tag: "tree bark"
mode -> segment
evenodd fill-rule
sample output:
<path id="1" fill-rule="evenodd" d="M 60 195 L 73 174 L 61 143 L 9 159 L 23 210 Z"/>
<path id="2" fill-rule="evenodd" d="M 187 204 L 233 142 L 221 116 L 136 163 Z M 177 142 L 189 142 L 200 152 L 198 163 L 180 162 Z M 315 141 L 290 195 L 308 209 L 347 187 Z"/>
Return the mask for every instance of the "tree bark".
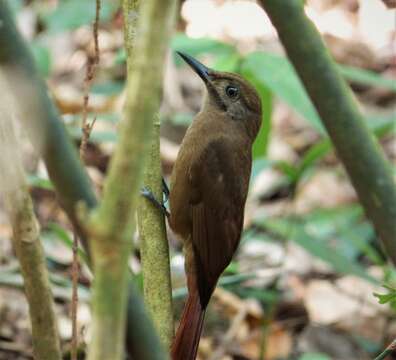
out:
<path id="1" fill-rule="evenodd" d="M 174 333 L 173 315 L 172 306 L 172 293 L 170 275 L 169 248 L 166 233 L 164 214 L 158 209 L 148 200 L 140 196 L 138 210 L 138 224 L 142 265 L 144 297 L 145 303 L 153 319 L 156 328 L 163 345 L 166 349 L 170 348 Z M 156 199 L 161 200 L 163 196 L 162 185 L 162 177 L 160 155 L 160 125 L 158 117 L 154 117 L 153 127 L 154 131 L 143 176 L 143 185 L 150 189 Z"/>

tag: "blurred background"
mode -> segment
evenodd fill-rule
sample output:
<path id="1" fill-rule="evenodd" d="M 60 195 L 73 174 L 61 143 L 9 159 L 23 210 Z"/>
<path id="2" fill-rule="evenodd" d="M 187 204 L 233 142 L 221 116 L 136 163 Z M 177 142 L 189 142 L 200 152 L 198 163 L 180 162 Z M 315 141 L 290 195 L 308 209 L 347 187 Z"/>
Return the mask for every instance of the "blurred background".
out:
<path id="1" fill-rule="evenodd" d="M 371 359 L 396 337 L 396 272 L 386 259 L 371 225 L 366 219 L 343 168 L 337 159 L 317 114 L 287 59 L 269 19 L 255 1 L 229 0 L 189 0 L 181 2 L 177 26 L 166 61 L 163 99 L 160 111 L 161 127 L 161 154 L 164 176 L 168 180 L 184 133 L 202 104 L 203 82 L 174 54 L 175 49 L 186 52 L 214 69 L 239 73 L 254 84 L 260 93 L 264 107 L 263 125 L 254 147 L 254 160 L 250 191 L 246 208 L 244 231 L 238 253 L 224 274 L 209 306 L 199 352 L 200 359 L 330 360 Z M 306 11 L 321 33 L 342 74 L 354 91 L 369 127 L 380 143 L 396 175 L 396 13 L 378 0 L 306 0 Z M 70 134 L 78 145 L 81 138 L 81 118 L 87 64 L 94 55 L 92 24 L 95 13 L 95 2 L 74 0 L 10 0 L 19 28 L 28 42 Z M 96 119 L 85 157 L 88 172 L 99 195 L 117 137 L 117 125 L 121 117 L 126 73 L 122 13 L 115 1 L 103 0 L 99 33 L 100 61 L 90 90 L 89 119 Z M 20 145 L 33 199 L 40 224 L 66 358 L 72 331 L 70 318 L 72 239 L 71 226 L 58 204 L 43 163 L 33 150 L 22 130 Z M 11 228 L 0 201 L 0 359 L 32 359 L 27 305 L 22 290 L 23 282 L 10 240 Z M 79 284 L 78 325 L 82 348 L 90 338 L 89 284 L 92 280 L 81 253 L 81 270 Z M 169 230 L 175 312 L 178 316 L 186 293 L 181 245 Z M 137 239 L 130 265 L 140 279 L 139 243 Z"/>

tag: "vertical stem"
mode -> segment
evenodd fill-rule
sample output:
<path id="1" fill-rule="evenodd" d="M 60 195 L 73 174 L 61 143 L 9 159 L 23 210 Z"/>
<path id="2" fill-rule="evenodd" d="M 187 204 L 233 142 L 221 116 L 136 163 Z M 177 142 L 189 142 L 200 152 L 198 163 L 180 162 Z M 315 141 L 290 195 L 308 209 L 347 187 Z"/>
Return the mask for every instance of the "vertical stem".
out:
<path id="1" fill-rule="evenodd" d="M 396 188 L 390 168 L 377 142 L 368 129 L 358 108 L 357 103 L 350 89 L 340 75 L 315 26 L 305 15 L 302 1 L 294 0 L 279 1 L 275 0 L 260 0 L 261 4 L 269 16 L 276 29 L 289 58 L 293 64 L 324 124 L 340 159 L 343 163 L 368 217 L 374 226 L 390 259 L 396 264 Z"/>
<path id="2" fill-rule="evenodd" d="M 133 57 L 133 53 L 135 46 L 136 40 L 137 26 L 139 15 L 138 8 L 139 0 L 123 0 L 123 5 L 124 27 L 124 37 L 125 49 L 127 56 L 127 67 L 128 73 L 132 70 L 131 68 Z"/>
<path id="3" fill-rule="evenodd" d="M 95 278 L 93 286 L 93 312 L 92 339 L 88 353 L 88 360 L 123 359 L 123 346 L 125 331 L 128 268 L 127 264 L 132 244 L 132 236 L 134 228 L 133 216 L 137 206 L 138 195 L 147 147 L 151 139 L 151 121 L 158 110 L 166 51 L 172 30 L 176 0 L 147 1 L 141 2 L 132 65 L 128 67 L 126 98 L 124 117 L 120 125 L 118 145 L 112 158 L 104 187 L 102 203 L 90 218 L 87 225 L 92 253 Z"/>
<path id="4" fill-rule="evenodd" d="M 166 229 L 164 215 L 146 199 L 142 197 L 139 199 L 138 216 L 138 225 L 140 238 L 144 293 L 144 301 L 153 319 L 154 323 L 163 345 L 166 349 L 170 348 L 174 332 L 172 304 L 172 296 L 170 276 L 169 249 L 166 233 Z M 143 184 L 151 190 L 156 199 L 162 199 L 162 180 L 160 154 L 160 126 L 159 119 L 153 123 L 154 127 L 154 132 L 143 176 Z"/>
<path id="5" fill-rule="evenodd" d="M 39 76 L 29 49 L 16 28 L 14 20 L 5 0 L 0 0 L 0 67 L 6 81 L 7 89 L 4 93 L 10 93 L 17 106 L 20 121 L 36 151 L 42 155 L 51 180 L 54 184 L 59 201 L 78 232 L 86 251 L 90 256 L 87 239 L 88 235 L 78 220 L 76 214 L 77 204 L 84 204 L 90 209 L 97 207 L 97 200 L 86 172 L 78 158 L 76 151 L 66 131 L 58 112 L 50 98 L 44 82 Z M 165 357 L 153 325 L 145 310 L 143 302 L 131 276 L 128 277 L 128 309 L 127 336 L 126 343 L 128 354 L 132 359 L 164 359 Z M 134 0 L 123 0 L 130 3 Z"/>
<path id="6" fill-rule="evenodd" d="M 39 236 L 40 232 L 38 223 L 34 214 L 32 203 L 24 175 L 18 152 L 19 148 L 11 121 L 8 117 L 10 114 L 2 108 L 0 126 L 0 165 L 1 173 L 0 190 L 4 195 L 6 210 L 10 218 L 13 232 L 13 246 L 20 264 L 24 282 L 24 288 L 29 307 L 30 318 L 32 329 L 33 352 L 36 359 L 49 360 L 58 360 L 62 358 L 52 295 L 50 287 L 45 257 Z M 1 85 L 2 94 L 7 94 Z"/>

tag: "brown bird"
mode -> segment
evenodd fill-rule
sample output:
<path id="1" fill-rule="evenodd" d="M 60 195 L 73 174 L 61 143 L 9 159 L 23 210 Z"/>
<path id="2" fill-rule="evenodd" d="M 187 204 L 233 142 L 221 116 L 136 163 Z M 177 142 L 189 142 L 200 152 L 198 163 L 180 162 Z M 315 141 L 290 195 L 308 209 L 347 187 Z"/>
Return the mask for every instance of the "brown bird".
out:
<path id="1" fill-rule="evenodd" d="M 178 53 L 203 80 L 207 90 L 202 108 L 187 131 L 180 148 L 171 179 L 169 223 L 173 231 L 183 239 L 188 291 L 188 297 L 171 350 L 172 360 L 192 360 L 196 358 L 206 308 L 220 275 L 229 264 L 239 244 L 243 224 L 245 203 L 247 195 L 252 162 L 252 146 L 261 125 L 261 102 L 256 90 L 239 75 L 211 70 L 190 56 Z"/>

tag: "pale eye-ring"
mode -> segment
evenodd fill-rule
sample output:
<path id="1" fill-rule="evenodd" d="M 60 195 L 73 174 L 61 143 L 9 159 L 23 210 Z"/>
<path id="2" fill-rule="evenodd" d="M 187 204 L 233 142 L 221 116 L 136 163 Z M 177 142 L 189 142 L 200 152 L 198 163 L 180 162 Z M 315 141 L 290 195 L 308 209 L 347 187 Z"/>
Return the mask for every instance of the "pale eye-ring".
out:
<path id="1" fill-rule="evenodd" d="M 230 85 L 226 87 L 225 91 L 228 97 L 233 98 L 237 97 L 239 93 L 239 91 L 237 87 Z"/>

